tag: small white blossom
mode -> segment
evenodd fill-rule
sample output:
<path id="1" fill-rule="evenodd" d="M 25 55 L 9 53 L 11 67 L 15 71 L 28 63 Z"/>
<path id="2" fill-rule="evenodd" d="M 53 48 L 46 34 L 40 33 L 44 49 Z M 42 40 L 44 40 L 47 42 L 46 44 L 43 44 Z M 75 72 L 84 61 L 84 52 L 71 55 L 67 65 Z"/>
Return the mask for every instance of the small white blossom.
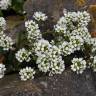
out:
<path id="1" fill-rule="evenodd" d="M 80 50 L 81 46 L 85 43 L 84 42 L 81 36 L 77 35 L 73 35 L 75 36 L 70 36 L 70 42 L 73 47 L 74 45 L 74 50 L 73 48 L 74 52 L 76 50 Z"/>
<path id="2" fill-rule="evenodd" d="M 47 53 L 52 46 L 51 45 L 47 40 L 42 39 L 40 40 L 34 44 L 35 53 L 38 55 L 39 54 L 47 52 L 45 53 Z"/>
<path id="3" fill-rule="evenodd" d="M 61 50 L 62 55 L 66 56 L 72 54 L 70 53 L 74 53 L 74 45 L 73 47 L 72 43 L 65 41 L 61 44 L 60 44 L 58 48 Z"/>
<path id="4" fill-rule="evenodd" d="M 90 66 L 91 66 L 94 72 L 96 72 L 96 56 L 91 56 L 91 58 L 90 58 L 92 62 L 91 62 Z"/>
<path id="5" fill-rule="evenodd" d="M 12 39 L 8 36 L 7 36 L 2 32 L 0 35 L 0 47 L 4 48 L 2 49 L 4 50 L 8 50 L 12 48 L 13 43 Z"/>
<path id="6" fill-rule="evenodd" d="M 2 17 L 0 17 L 0 28 L 1 30 L 5 30 L 6 28 L 6 22 L 4 18 Z"/>
<path id="7" fill-rule="evenodd" d="M 42 36 L 40 32 L 38 24 L 36 24 L 33 20 L 29 20 L 25 22 L 25 26 L 28 34 L 28 39 L 30 42 L 37 41 L 37 40 L 42 38 Z"/>
<path id="8" fill-rule="evenodd" d="M 50 71 L 50 64 L 49 57 L 44 54 L 41 54 L 40 56 L 40 53 L 37 59 L 36 64 L 38 64 L 38 67 L 40 71 L 45 72 L 45 73 Z"/>
<path id="9" fill-rule="evenodd" d="M 6 69 L 4 64 L 0 64 L 0 79 L 4 77 L 4 72 L 5 74 Z"/>
<path id="10" fill-rule="evenodd" d="M 49 17 L 45 16 L 47 15 L 41 12 L 35 12 L 33 16 L 34 19 L 38 21 L 44 21 Z"/>
<path id="11" fill-rule="evenodd" d="M 21 69 L 19 73 L 20 77 L 22 81 L 30 80 L 34 79 L 35 71 L 35 70 L 30 67 L 26 67 L 26 68 Z"/>
<path id="12" fill-rule="evenodd" d="M 11 7 L 11 0 L 0 0 L 0 9 L 2 10 L 6 10 L 10 5 Z"/>
<path id="13" fill-rule="evenodd" d="M 78 74 L 82 74 L 83 72 L 86 68 L 86 61 L 82 59 L 84 58 L 73 58 L 71 67 L 72 71 L 76 72 Z"/>
<path id="14" fill-rule="evenodd" d="M 96 38 L 91 38 L 90 41 L 90 43 L 88 44 L 92 45 L 92 52 L 95 53 L 96 51 Z"/>
<path id="15" fill-rule="evenodd" d="M 71 35 L 75 35 L 73 36 L 80 35 L 78 36 L 82 37 L 83 41 L 89 44 L 90 43 L 91 35 L 88 31 L 87 27 L 79 27 L 79 28 L 72 31 Z"/>
<path id="16" fill-rule="evenodd" d="M 16 59 L 20 62 L 22 63 L 24 61 L 28 62 L 32 59 L 30 58 L 31 52 L 29 52 L 25 49 L 23 48 L 19 50 L 15 55 L 16 55 Z"/>
<path id="17" fill-rule="evenodd" d="M 77 14 L 78 12 L 79 25 L 79 26 L 83 27 L 89 25 L 87 24 L 91 21 L 90 14 L 89 13 L 85 11 L 83 12 L 78 11 Z"/>
<path id="18" fill-rule="evenodd" d="M 54 27 L 55 28 L 55 32 L 62 33 L 64 33 L 65 36 L 67 33 L 67 26 L 66 22 L 67 22 L 65 18 L 63 17 L 60 18 L 60 19 Z"/>
<path id="19" fill-rule="evenodd" d="M 51 70 L 49 74 L 49 75 L 53 76 L 51 75 L 58 74 L 62 74 L 62 73 L 65 69 L 64 61 L 63 61 L 61 56 L 54 58 L 51 62 L 50 66 Z"/>

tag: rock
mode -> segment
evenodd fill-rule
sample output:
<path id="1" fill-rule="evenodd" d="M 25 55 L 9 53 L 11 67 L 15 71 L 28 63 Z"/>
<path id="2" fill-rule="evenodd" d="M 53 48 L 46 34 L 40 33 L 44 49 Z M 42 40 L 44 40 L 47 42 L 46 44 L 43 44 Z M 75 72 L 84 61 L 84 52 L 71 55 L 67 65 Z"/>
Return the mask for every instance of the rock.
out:
<path id="1" fill-rule="evenodd" d="M 52 18 L 55 23 L 60 17 L 61 15 L 62 17 L 63 11 L 64 8 L 68 10 L 69 11 L 74 11 L 83 10 L 87 10 L 88 6 L 93 4 L 96 3 L 96 0 L 27 0 L 25 4 L 24 5 L 24 9 L 27 13 L 27 17 L 28 19 L 32 18 L 33 13 L 37 11 L 41 11 L 45 13 L 51 18 Z"/>
<path id="2" fill-rule="evenodd" d="M 32 18 L 33 13 L 37 11 L 41 11 L 47 14 L 50 19 L 53 19 L 51 20 L 55 22 L 60 18 L 58 17 L 62 16 L 63 12 L 64 7 L 65 8 L 69 10 L 69 11 L 72 10 L 76 10 L 76 8 L 74 4 L 74 0 L 69 1 L 71 0 L 27 0 L 24 6 L 24 9 L 27 13 L 27 18 Z"/>
<path id="3" fill-rule="evenodd" d="M 24 32 L 26 29 L 25 30 L 24 20 L 23 22 L 17 25 L 13 28 L 9 30 L 8 28 L 5 32 L 5 34 L 6 34 L 11 37 L 14 42 L 16 42 L 19 34 L 20 33 Z"/>
<path id="4" fill-rule="evenodd" d="M 52 77 L 47 77 L 49 76 L 42 77 L 35 79 L 32 81 L 23 82 L 21 81 L 17 78 L 17 75 L 6 76 L 5 78 L 0 81 L 0 96 L 96 96 L 96 74 L 92 72 L 90 71 L 92 70 L 86 70 L 82 75 L 78 75 L 75 73 L 74 73 L 70 70 L 66 70 L 63 74 L 59 75 L 56 75 Z M 7 80 L 8 82 L 5 81 Z"/>

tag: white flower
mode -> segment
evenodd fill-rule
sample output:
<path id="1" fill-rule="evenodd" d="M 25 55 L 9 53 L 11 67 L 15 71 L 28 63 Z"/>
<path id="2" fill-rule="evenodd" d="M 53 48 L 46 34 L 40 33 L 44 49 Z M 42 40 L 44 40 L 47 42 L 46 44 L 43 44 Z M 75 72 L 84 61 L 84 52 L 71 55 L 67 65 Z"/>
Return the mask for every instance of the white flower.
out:
<path id="1" fill-rule="evenodd" d="M 84 42 L 81 36 L 77 35 L 72 35 L 74 36 L 70 36 L 70 42 L 72 45 L 73 47 L 74 45 L 74 50 L 73 48 L 74 51 L 79 50 L 80 50 L 81 46 L 85 43 Z"/>
<path id="2" fill-rule="evenodd" d="M 73 47 L 72 43 L 65 41 L 63 43 L 62 41 L 62 45 L 61 43 L 58 48 L 61 50 L 62 55 L 66 56 L 72 54 L 70 53 L 74 53 L 74 45 Z"/>
<path id="3" fill-rule="evenodd" d="M 39 70 L 46 73 L 47 72 L 49 72 L 50 68 L 50 64 L 49 57 L 44 54 L 41 54 L 40 56 L 40 53 L 38 57 L 36 62 L 38 65 Z"/>
<path id="4" fill-rule="evenodd" d="M 11 7 L 11 0 L 0 0 L 0 9 L 2 10 L 6 10 L 10 5 Z"/>
<path id="5" fill-rule="evenodd" d="M 54 27 L 55 31 L 55 32 L 60 33 L 64 33 L 65 36 L 67 33 L 67 26 L 66 22 L 67 24 L 66 18 L 62 17 L 60 19 Z"/>
<path id="6" fill-rule="evenodd" d="M 61 73 L 65 70 L 64 61 L 63 61 L 61 56 L 54 58 L 51 62 L 50 67 L 51 69 L 49 70 L 51 70 L 49 74 L 49 75 L 53 76 L 51 75 L 58 74 L 63 74 Z"/>
<path id="7" fill-rule="evenodd" d="M 0 28 L 1 30 L 5 30 L 6 28 L 6 22 L 4 18 L 2 17 L 0 17 Z"/>
<path id="8" fill-rule="evenodd" d="M 69 37 L 70 42 L 64 41 L 61 42 L 63 43 L 60 43 L 58 47 L 61 51 L 62 55 L 66 56 L 72 54 L 70 53 L 74 53 L 74 51 L 79 50 L 80 50 L 81 47 L 84 43 L 83 39 L 78 35 L 73 35 Z"/>
<path id="9" fill-rule="evenodd" d="M 82 26 L 84 27 L 79 27 L 79 28 L 72 31 L 71 35 L 75 35 L 73 36 L 80 35 L 78 36 L 82 37 L 83 41 L 89 44 L 90 43 L 91 35 L 88 31 L 87 27 Z"/>
<path id="10" fill-rule="evenodd" d="M 29 20 L 25 22 L 25 26 L 28 34 L 28 39 L 30 42 L 39 41 L 37 40 L 42 38 L 42 36 L 40 32 L 38 24 L 36 24 L 33 20 Z"/>
<path id="11" fill-rule="evenodd" d="M 84 58 L 73 58 L 71 68 L 75 73 L 75 70 L 77 74 L 82 74 L 83 72 L 86 68 L 86 61 L 82 59 Z"/>
<path id="12" fill-rule="evenodd" d="M 24 61 L 28 62 L 32 59 L 30 58 L 31 52 L 29 52 L 25 49 L 23 48 L 19 50 L 15 55 L 16 55 L 16 59 L 20 62 L 22 63 Z"/>
<path id="13" fill-rule="evenodd" d="M 6 69 L 4 64 L 0 64 L 0 79 L 4 77 L 4 72 L 5 74 Z"/>
<path id="14" fill-rule="evenodd" d="M 90 14 L 87 12 L 86 11 L 82 12 L 78 11 L 77 13 L 78 13 L 79 22 L 79 26 L 83 26 L 81 27 L 86 26 L 87 26 L 91 19 L 90 18 Z"/>
<path id="15" fill-rule="evenodd" d="M 8 50 L 12 48 L 13 43 L 12 39 L 8 36 L 7 36 L 2 32 L 0 35 L 0 47 L 4 48 L 2 49 L 4 50 Z"/>
<path id="16" fill-rule="evenodd" d="M 96 53 L 96 38 L 91 38 L 89 44 L 92 45 L 92 52 L 95 53 Z"/>
<path id="17" fill-rule="evenodd" d="M 34 79 L 35 72 L 34 69 L 31 68 L 31 67 L 28 67 L 21 69 L 19 73 L 21 80 L 24 81 Z"/>
<path id="18" fill-rule="evenodd" d="M 91 56 L 91 58 L 90 58 L 92 62 L 90 62 L 91 64 L 90 65 L 95 73 L 96 71 L 96 56 Z"/>
<path id="19" fill-rule="evenodd" d="M 47 15 L 41 12 L 35 12 L 33 16 L 34 19 L 38 21 L 44 21 L 49 17 L 45 16 Z"/>
<path id="20" fill-rule="evenodd" d="M 51 45 L 47 40 L 42 39 L 40 40 L 34 44 L 34 47 L 36 55 L 43 53 L 47 52 L 45 53 L 47 53 L 52 46 Z"/>

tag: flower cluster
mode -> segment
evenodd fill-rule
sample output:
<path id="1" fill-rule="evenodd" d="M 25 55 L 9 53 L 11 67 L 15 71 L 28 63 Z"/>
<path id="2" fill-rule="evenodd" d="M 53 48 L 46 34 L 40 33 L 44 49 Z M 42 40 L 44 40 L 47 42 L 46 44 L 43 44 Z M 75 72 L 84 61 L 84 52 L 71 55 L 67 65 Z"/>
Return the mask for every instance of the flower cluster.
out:
<path id="1" fill-rule="evenodd" d="M 45 73 L 49 73 L 49 75 L 60 74 L 65 70 L 65 66 L 64 61 L 62 57 L 66 56 L 67 59 L 67 55 L 70 55 L 76 51 L 81 50 L 80 52 L 85 51 L 83 50 L 81 49 L 86 49 L 88 44 L 90 47 L 92 44 L 92 53 L 95 49 L 96 52 L 96 40 L 94 39 L 92 39 L 87 27 L 89 22 L 90 22 L 90 15 L 86 11 L 82 12 L 78 11 L 79 12 L 66 12 L 68 11 L 64 12 L 64 16 L 62 16 L 54 27 L 55 33 L 58 35 L 55 34 L 54 37 L 55 39 L 50 42 L 49 41 L 44 39 L 41 33 L 39 26 L 36 22 L 40 21 L 44 21 L 48 18 L 45 13 L 39 12 L 35 12 L 33 15 L 34 22 L 33 20 L 29 20 L 25 22 L 25 26 L 27 31 L 27 38 L 29 42 L 29 45 L 26 47 L 31 47 L 27 50 L 23 48 L 19 50 L 16 54 L 16 59 L 20 62 L 22 63 L 24 61 L 28 62 L 31 60 L 30 55 L 37 57 L 35 58 L 38 70 Z M 75 70 L 77 74 L 82 74 L 83 72 L 87 67 L 86 61 L 82 58 L 73 58 L 71 68 L 75 73 Z M 25 81 L 26 80 L 32 78 L 35 73 L 34 71 L 31 71 L 31 67 L 26 67 L 20 71 L 21 79 Z M 96 64 L 95 55 L 93 59 L 93 64 L 92 62 L 91 66 L 95 71 Z M 87 58 L 88 57 L 89 55 L 85 57 Z M 74 56 L 73 54 L 72 56 Z M 86 51 L 87 53 L 87 50 Z M 77 57 L 77 54 L 76 55 Z"/>
<path id="2" fill-rule="evenodd" d="M 87 27 L 81 27 L 72 31 L 71 35 L 76 35 L 74 36 L 79 35 L 84 41 L 84 42 L 89 44 L 90 43 L 91 35 L 88 31 Z"/>
<path id="3" fill-rule="evenodd" d="M 46 40 L 42 39 L 40 40 L 34 44 L 35 52 L 38 56 L 38 54 L 48 53 L 49 49 L 52 47 L 51 44 Z"/>
<path id="4" fill-rule="evenodd" d="M 73 44 L 66 41 L 65 41 L 61 44 L 60 44 L 58 48 L 61 50 L 62 55 L 66 56 L 72 54 L 70 53 L 74 53 L 74 49 L 73 51 L 74 47 L 75 46 L 71 45 Z"/>
<path id="5" fill-rule="evenodd" d="M 19 73 L 21 80 L 24 81 L 34 79 L 35 72 L 34 69 L 31 68 L 31 67 L 28 67 L 21 69 Z"/>
<path id="6" fill-rule="evenodd" d="M 78 19 L 79 25 L 80 26 L 82 27 L 87 26 L 91 19 L 90 18 L 90 14 L 85 11 L 84 12 L 80 12 L 78 11 L 77 13 L 78 17 L 77 15 Z M 76 18 L 75 16 L 74 18 Z"/>
<path id="7" fill-rule="evenodd" d="M 2 17 L 0 17 L 0 28 L 1 30 L 5 30 L 6 28 L 6 22 L 4 18 Z"/>
<path id="8" fill-rule="evenodd" d="M 2 46 L 3 50 L 8 50 L 12 48 L 13 43 L 12 39 L 8 36 L 6 36 L 2 31 L 0 34 L 0 46 L 1 48 Z"/>
<path id="9" fill-rule="evenodd" d="M 0 0 L 0 9 L 2 10 L 6 10 L 10 5 L 11 7 L 11 0 Z"/>
<path id="10" fill-rule="evenodd" d="M 50 67 L 50 71 L 49 75 L 53 76 L 51 75 L 56 74 L 61 74 L 65 69 L 64 61 L 61 56 L 57 56 L 55 52 L 54 50 L 51 54 L 53 54 L 49 56 L 51 56 L 50 59 L 52 56 Z"/>
<path id="11" fill-rule="evenodd" d="M 32 20 L 29 20 L 25 22 L 25 25 L 28 35 L 27 37 L 30 42 L 36 41 L 41 38 L 42 38 L 42 36 L 40 32 L 38 24 L 34 23 L 36 22 Z"/>
<path id="12" fill-rule="evenodd" d="M 36 64 L 38 64 L 38 67 L 40 71 L 45 72 L 45 73 L 49 71 L 50 67 L 50 65 L 49 58 L 44 54 L 39 54 L 38 58 L 37 59 Z"/>
<path id="13" fill-rule="evenodd" d="M 96 38 L 91 38 L 90 43 L 92 46 L 92 52 L 95 53 L 96 53 Z"/>
<path id="14" fill-rule="evenodd" d="M 72 35 L 72 37 L 71 35 L 69 39 L 70 41 L 69 42 L 65 41 L 62 42 L 62 44 L 60 44 L 58 48 L 61 50 L 62 54 L 62 55 L 66 56 L 72 54 L 70 53 L 74 53 L 74 51 L 79 50 L 80 50 L 80 49 L 84 43 L 84 42 L 81 36 L 77 35 Z"/>
<path id="15" fill-rule="evenodd" d="M 55 46 L 51 46 L 49 50 L 48 51 L 47 53 L 44 49 L 43 55 L 39 50 L 40 53 L 38 55 L 37 62 L 36 62 L 38 65 L 39 70 L 46 73 L 47 72 L 49 72 L 49 75 L 57 74 L 61 74 L 64 70 L 65 69 L 64 62 L 62 59 L 63 58 L 59 55 L 61 54 L 59 49 Z"/>
<path id="16" fill-rule="evenodd" d="M 6 29 L 6 22 L 4 18 L 2 17 L 0 17 L 0 47 L 4 48 L 2 49 L 4 50 L 8 50 L 12 48 L 13 43 L 12 39 L 8 36 L 6 36 L 6 33 L 5 35 L 3 31 Z"/>
<path id="17" fill-rule="evenodd" d="M 93 70 L 95 73 L 96 71 L 96 56 L 91 56 L 90 59 L 91 59 L 90 66 Z"/>
<path id="18" fill-rule="evenodd" d="M 83 72 L 86 68 L 86 61 L 82 59 L 84 58 L 73 58 L 71 68 L 75 73 L 75 70 L 77 74 L 82 74 Z"/>
<path id="19" fill-rule="evenodd" d="M 90 17 L 89 13 L 85 12 L 87 11 L 81 12 L 66 12 L 68 11 L 64 12 L 64 16 L 61 17 L 57 23 L 54 28 L 55 28 L 55 32 L 57 32 L 59 34 L 57 39 L 58 39 L 60 45 L 59 46 L 59 47 L 64 55 L 66 56 L 72 54 L 70 53 L 74 53 L 74 51 L 79 50 L 84 47 L 81 47 L 85 44 L 83 43 L 87 43 L 89 44 L 91 37 L 90 33 L 88 31 L 87 26 L 90 21 Z M 67 36 L 67 41 L 66 39 Z"/>
<path id="20" fill-rule="evenodd" d="M 15 55 L 16 55 L 16 59 L 20 62 L 22 63 L 24 61 L 28 62 L 32 59 L 30 58 L 31 52 L 29 52 L 24 48 L 20 49 Z"/>
<path id="21" fill-rule="evenodd" d="M 67 27 L 66 22 L 67 24 L 66 18 L 62 17 L 60 19 L 54 27 L 56 32 L 60 33 L 64 33 L 65 37 L 67 34 Z"/>
<path id="22" fill-rule="evenodd" d="M 65 35 L 67 34 L 70 35 L 67 33 L 71 33 L 73 30 L 84 27 L 85 25 L 85 28 L 88 24 L 90 20 L 90 17 L 89 12 L 88 14 L 85 10 L 84 12 L 68 12 L 64 13 L 64 16 L 60 18 L 60 19 L 55 26 L 55 31 L 57 32 L 61 32 L 65 34 Z"/>
<path id="23" fill-rule="evenodd" d="M 70 42 L 74 49 L 73 48 L 74 52 L 76 50 L 80 50 L 80 48 L 84 43 L 84 42 L 81 36 L 79 35 L 74 35 L 76 36 L 72 35 L 74 36 L 70 36 Z"/>
<path id="24" fill-rule="evenodd" d="M 38 21 L 44 21 L 49 17 L 45 16 L 47 15 L 41 12 L 35 12 L 33 16 L 34 19 Z"/>
<path id="25" fill-rule="evenodd" d="M 6 69 L 4 64 L 0 64 L 0 79 L 4 77 L 4 72 L 5 74 Z"/>
<path id="26" fill-rule="evenodd" d="M 67 22 L 67 26 L 69 26 L 70 29 L 73 30 L 79 28 L 77 27 L 82 27 L 87 26 L 89 22 L 91 19 L 90 18 L 90 14 L 85 11 L 81 12 L 80 11 L 76 12 L 68 12 L 64 13 L 64 17 L 66 18 Z M 67 28 L 68 28 L 68 27 L 67 27 Z"/>

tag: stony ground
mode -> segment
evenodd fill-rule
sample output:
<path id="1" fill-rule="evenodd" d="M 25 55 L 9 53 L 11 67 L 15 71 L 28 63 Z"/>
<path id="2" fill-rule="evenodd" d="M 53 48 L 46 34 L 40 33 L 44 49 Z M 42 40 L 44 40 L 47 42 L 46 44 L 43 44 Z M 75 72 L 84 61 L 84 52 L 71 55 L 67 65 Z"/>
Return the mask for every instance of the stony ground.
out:
<path id="1" fill-rule="evenodd" d="M 96 74 L 88 70 L 86 71 L 81 75 L 77 75 L 69 70 L 65 71 L 62 75 L 56 75 L 52 77 L 45 76 L 38 78 L 33 79 L 35 80 L 24 82 L 20 81 L 20 80 L 16 74 L 7 76 L 1 80 L 0 81 L 0 96 L 96 96 Z"/>

